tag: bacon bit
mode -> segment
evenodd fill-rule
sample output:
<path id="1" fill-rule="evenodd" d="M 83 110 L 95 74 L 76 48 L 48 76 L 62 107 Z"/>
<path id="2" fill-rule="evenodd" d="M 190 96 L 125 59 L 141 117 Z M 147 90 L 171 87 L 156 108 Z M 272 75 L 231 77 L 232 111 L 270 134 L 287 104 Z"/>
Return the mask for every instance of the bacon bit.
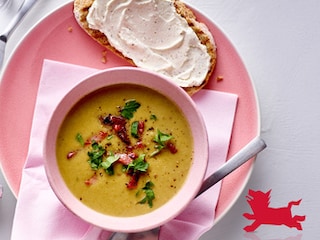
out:
<path id="1" fill-rule="evenodd" d="M 108 133 L 106 132 L 100 131 L 98 134 L 93 136 L 85 142 L 85 145 L 90 145 L 94 142 L 97 142 L 98 143 L 105 139 L 108 135 Z"/>
<path id="2" fill-rule="evenodd" d="M 131 177 L 128 183 L 126 183 L 127 188 L 130 189 L 135 189 L 137 186 L 140 175 L 139 173 L 133 173 L 129 176 Z"/>
<path id="3" fill-rule="evenodd" d="M 67 154 L 67 159 L 71 159 L 73 157 L 77 154 L 77 151 L 72 151 Z"/>
<path id="4" fill-rule="evenodd" d="M 129 155 L 128 156 L 133 159 L 139 158 L 138 157 L 138 155 L 136 153 L 132 152 L 131 152 L 127 154 Z"/>
<path id="5" fill-rule="evenodd" d="M 133 160 L 128 154 L 122 153 L 124 154 L 115 154 L 118 156 L 119 156 L 118 162 L 119 161 L 121 163 L 125 165 L 128 165 L 133 162 Z"/>
<path id="6" fill-rule="evenodd" d="M 84 183 L 88 186 L 90 186 L 96 182 L 97 180 L 97 178 L 96 171 L 93 176 L 90 178 L 86 180 L 85 181 Z"/>
<path id="7" fill-rule="evenodd" d="M 146 146 L 143 142 L 139 141 L 134 145 L 128 145 L 126 146 L 127 152 L 131 152 L 136 149 L 144 149 Z M 134 159 L 138 157 L 137 155 L 135 158 L 132 159 Z"/>
<path id="8" fill-rule="evenodd" d="M 117 132 L 119 132 L 121 129 L 121 125 L 115 124 L 114 126 L 113 124 L 113 129 Z"/>
<path id="9" fill-rule="evenodd" d="M 134 149 L 134 147 L 130 145 L 128 145 L 127 147 L 126 145 L 127 152 L 132 152 Z"/>
<path id="10" fill-rule="evenodd" d="M 127 133 L 126 124 L 126 119 L 120 116 L 116 116 L 108 115 L 108 116 L 104 118 L 100 118 L 100 119 L 102 123 L 103 124 L 111 126 L 118 136 L 125 144 L 130 145 L 130 143 L 131 143 Z"/>
<path id="11" fill-rule="evenodd" d="M 68 28 L 68 32 L 70 32 L 70 34 L 73 30 L 72 26 L 69 26 Z"/>
<path id="12" fill-rule="evenodd" d="M 172 142 L 168 142 L 167 145 L 167 147 L 172 154 L 178 153 L 176 152 L 178 151 L 175 146 Z"/>
<path id="13" fill-rule="evenodd" d="M 140 141 L 138 141 L 135 146 L 135 148 L 142 149 L 145 147 L 145 144 Z"/>
<path id="14" fill-rule="evenodd" d="M 138 126 L 138 134 L 141 136 L 144 130 L 144 121 L 139 121 Z"/>

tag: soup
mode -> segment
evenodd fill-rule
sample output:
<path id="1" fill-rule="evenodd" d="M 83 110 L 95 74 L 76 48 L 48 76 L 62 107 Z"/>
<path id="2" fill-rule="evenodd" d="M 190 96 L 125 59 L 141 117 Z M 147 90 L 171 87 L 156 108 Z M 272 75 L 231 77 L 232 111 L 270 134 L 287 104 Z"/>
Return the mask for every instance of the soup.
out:
<path id="1" fill-rule="evenodd" d="M 102 213 L 115 216 L 135 216 L 147 213 L 160 207 L 172 198 L 182 186 L 192 163 L 193 153 L 193 141 L 190 127 L 180 109 L 173 103 L 157 92 L 147 88 L 135 85 L 115 85 L 92 93 L 82 99 L 70 110 L 59 129 L 56 152 L 59 169 L 66 184 L 73 194 L 83 203 L 93 209 Z"/>

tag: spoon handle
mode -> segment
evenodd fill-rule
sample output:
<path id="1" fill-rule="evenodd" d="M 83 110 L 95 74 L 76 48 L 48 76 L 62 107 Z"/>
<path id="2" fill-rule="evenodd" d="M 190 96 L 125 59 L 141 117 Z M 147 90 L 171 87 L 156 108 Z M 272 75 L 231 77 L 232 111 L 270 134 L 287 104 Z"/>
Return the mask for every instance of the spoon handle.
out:
<path id="1" fill-rule="evenodd" d="M 5 42 L 7 41 L 7 39 L 17 25 L 29 10 L 34 4 L 38 0 L 24 0 L 23 4 L 21 6 L 16 14 L 8 25 L 4 31 L 1 35 L 1 40 Z"/>
<path id="2" fill-rule="evenodd" d="M 266 144 L 259 136 L 257 137 L 256 137 L 252 140 L 243 148 L 231 158 L 209 177 L 204 181 L 197 195 L 195 196 L 197 197 L 214 185 L 243 164 L 250 159 L 260 152 L 265 148 L 266 148 Z"/>
<path id="3" fill-rule="evenodd" d="M 5 54 L 5 50 L 6 44 L 10 35 L 18 24 L 22 19 L 28 11 L 34 4 L 37 0 L 24 0 L 23 4 L 21 6 L 16 14 L 12 19 L 11 21 L 7 26 L 5 30 L 1 33 L 0 38 L 0 70 L 1 70 Z"/>
<path id="4" fill-rule="evenodd" d="M 263 150 L 266 146 L 265 142 L 259 137 L 256 137 L 237 153 L 225 163 L 215 172 L 208 178 L 204 181 L 200 189 L 200 190 L 196 196 L 197 197 L 236 169 Z M 110 236 L 109 240 L 123 240 L 136 239 L 135 236 L 141 240 L 157 240 L 159 232 L 160 227 L 151 230 L 140 233 L 114 233 Z"/>

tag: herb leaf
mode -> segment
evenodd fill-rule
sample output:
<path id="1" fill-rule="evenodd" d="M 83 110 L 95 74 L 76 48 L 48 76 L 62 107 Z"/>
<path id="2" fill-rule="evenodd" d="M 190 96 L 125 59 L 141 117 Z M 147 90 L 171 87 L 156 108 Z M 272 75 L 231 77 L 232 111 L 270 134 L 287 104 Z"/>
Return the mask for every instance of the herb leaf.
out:
<path id="1" fill-rule="evenodd" d="M 156 143 L 155 148 L 156 149 L 152 154 L 151 152 L 151 156 L 154 156 L 160 152 L 163 148 L 165 148 L 167 141 L 169 141 L 172 137 L 171 135 L 164 133 L 159 130 L 157 130 L 157 132 L 153 140 Z"/>
<path id="2" fill-rule="evenodd" d="M 87 153 L 89 157 L 89 158 L 88 162 L 93 170 L 97 170 L 100 166 L 102 162 L 103 156 L 105 154 L 105 150 L 102 146 L 95 142 L 91 144 L 92 148 L 92 151 L 90 151 Z"/>
<path id="3" fill-rule="evenodd" d="M 121 116 L 127 119 L 131 119 L 133 117 L 133 113 L 137 111 L 136 110 L 142 105 L 135 100 L 136 99 L 132 99 L 130 100 L 129 100 L 125 102 L 125 106 L 120 110 L 121 114 Z"/>
<path id="4" fill-rule="evenodd" d="M 150 117 L 150 119 L 156 121 L 157 120 L 157 116 L 155 114 L 151 114 Z"/>
<path id="5" fill-rule="evenodd" d="M 136 159 L 131 163 L 127 166 L 127 170 L 128 172 L 131 168 L 133 171 L 134 172 L 146 172 L 149 166 L 149 164 L 144 160 L 145 158 L 145 154 L 140 154 L 138 158 Z"/>
<path id="6" fill-rule="evenodd" d="M 151 181 L 148 181 L 142 189 L 145 194 L 145 196 L 142 200 L 137 203 L 142 204 L 148 203 L 149 207 L 152 208 L 153 206 L 153 200 L 155 199 L 155 195 L 153 190 L 152 189 L 154 185 Z"/>
<path id="7" fill-rule="evenodd" d="M 80 146 L 84 146 L 84 140 L 81 134 L 79 133 L 77 133 L 76 138 L 76 140 L 82 145 Z"/>
<path id="8" fill-rule="evenodd" d="M 115 155 L 111 153 L 111 155 L 109 155 L 106 159 L 106 161 L 104 161 L 101 163 L 101 167 L 110 175 L 113 175 L 114 174 L 112 164 L 117 161 L 120 157 L 119 155 Z"/>
<path id="9" fill-rule="evenodd" d="M 134 121 L 131 125 L 131 135 L 135 138 L 139 138 L 138 131 L 138 127 L 139 123 L 138 121 Z"/>
<path id="10" fill-rule="evenodd" d="M 153 140 L 155 140 L 153 141 L 159 144 L 159 145 L 164 146 L 166 142 L 172 138 L 172 136 L 168 134 L 164 133 L 159 130 L 157 130 L 157 134 L 155 136 Z"/>

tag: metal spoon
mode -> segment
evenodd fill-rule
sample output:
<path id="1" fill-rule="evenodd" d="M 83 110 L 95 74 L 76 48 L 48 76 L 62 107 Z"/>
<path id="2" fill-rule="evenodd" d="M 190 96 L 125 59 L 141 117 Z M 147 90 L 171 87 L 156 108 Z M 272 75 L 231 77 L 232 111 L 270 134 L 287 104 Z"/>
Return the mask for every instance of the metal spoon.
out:
<path id="1" fill-rule="evenodd" d="M 19 9 L 15 16 L 13 17 L 11 21 L 3 32 L 1 33 L 0 38 L 0 69 L 1 69 L 4 57 L 6 43 L 10 35 L 13 31 L 17 25 L 22 19 L 29 10 L 34 4 L 37 0 L 25 0 L 22 5 Z"/>
<path id="2" fill-rule="evenodd" d="M 266 143 L 258 136 L 252 140 L 244 147 L 237 153 L 226 162 L 208 178 L 204 181 L 198 193 L 195 198 L 196 198 L 221 180 L 256 155 L 260 152 L 266 147 Z M 137 239 L 142 240 L 158 240 L 159 231 L 160 227 L 145 232 L 139 233 L 113 233 L 109 239 L 110 240 L 133 240 Z"/>

